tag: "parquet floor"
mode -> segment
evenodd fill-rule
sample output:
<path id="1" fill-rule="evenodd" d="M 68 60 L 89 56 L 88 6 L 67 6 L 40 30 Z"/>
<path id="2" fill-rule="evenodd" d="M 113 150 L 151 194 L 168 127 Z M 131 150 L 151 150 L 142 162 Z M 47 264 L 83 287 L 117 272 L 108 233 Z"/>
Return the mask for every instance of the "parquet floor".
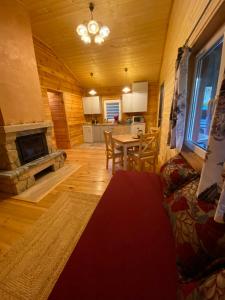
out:
<path id="1" fill-rule="evenodd" d="M 82 167 L 79 169 L 62 183 L 59 185 L 38 203 L 32 203 L 19 200 L 15 200 L 4 195 L 0 195 L 0 255 L 2 255 L 9 250 L 24 233 L 31 228 L 42 214 L 51 207 L 51 206 L 60 196 L 62 192 L 67 192 L 72 196 L 74 192 L 80 192 L 89 194 L 102 195 L 104 192 L 111 178 L 111 170 L 105 170 L 105 149 L 103 145 L 81 145 L 66 151 L 68 156 L 66 162 L 68 164 L 78 164 Z"/>

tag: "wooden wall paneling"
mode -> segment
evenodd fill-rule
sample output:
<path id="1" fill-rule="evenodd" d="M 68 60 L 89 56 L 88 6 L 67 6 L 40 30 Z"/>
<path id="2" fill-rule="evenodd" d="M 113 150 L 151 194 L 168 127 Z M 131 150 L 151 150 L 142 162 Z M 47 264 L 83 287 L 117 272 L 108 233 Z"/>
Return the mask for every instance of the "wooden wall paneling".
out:
<path id="1" fill-rule="evenodd" d="M 62 93 L 56 92 L 47 92 L 48 96 L 49 104 L 51 110 L 52 122 L 53 120 L 54 129 L 56 144 L 59 149 L 66 149 L 71 148 L 71 146 L 67 124 L 66 114 L 64 106 L 64 102 L 63 100 Z"/>
<path id="2" fill-rule="evenodd" d="M 148 110 L 144 115 L 146 122 L 147 129 L 149 129 L 151 127 L 155 127 L 157 126 L 158 114 L 158 108 L 159 90 L 159 84 L 157 83 L 151 83 L 149 84 L 148 95 Z"/>
<path id="3" fill-rule="evenodd" d="M 161 165 L 172 156 L 176 154 L 176 150 L 171 150 L 167 145 L 167 141 L 169 126 L 169 119 L 171 104 L 174 88 L 175 68 L 175 64 L 178 48 L 184 45 L 186 40 L 207 4 L 207 1 L 203 0 L 196 1 L 192 0 L 188 1 L 176 0 L 173 3 L 168 29 L 161 70 L 160 75 L 160 84 L 164 81 L 164 103 L 163 114 L 161 129 L 161 137 L 159 161 Z M 201 35 L 208 25 L 224 1 L 222 0 L 213 0 L 211 3 L 202 20 L 193 34 L 189 43 L 189 47 L 194 47 L 199 41 L 199 36 L 202 43 L 202 36 Z M 224 21 L 224 13 L 222 17 Z M 214 31 L 215 33 L 215 26 Z"/>
<path id="4" fill-rule="evenodd" d="M 70 142 L 72 147 L 77 144 L 82 143 L 83 143 L 83 134 L 82 125 L 85 121 L 84 115 L 83 112 L 82 99 L 81 95 L 73 94 L 65 92 L 63 95 L 66 115 L 68 127 L 70 138 Z"/>
<path id="5" fill-rule="evenodd" d="M 44 108 L 44 112 L 45 120 L 52 120 L 52 116 L 49 105 L 48 96 L 48 91 L 62 92 L 64 104 L 62 108 L 64 112 L 63 116 L 65 117 L 64 122 L 60 122 L 63 126 L 67 126 L 68 130 L 68 137 L 69 141 L 64 140 L 63 145 L 60 145 L 60 147 L 71 147 L 78 143 L 82 143 L 83 141 L 82 125 L 84 121 L 82 101 L 82 97 L 83 91 L 79 84 L 77 80 L 71 72 L 55 54 L 52 50 L 38 39 L 34 36 L 34 45 L 41 88 L 42 88 L 42 96 Z M 63 132 L 66 128 L 62 128 L 61 131 Z M 59 129 L 57 127 L 57 132 Z"/>

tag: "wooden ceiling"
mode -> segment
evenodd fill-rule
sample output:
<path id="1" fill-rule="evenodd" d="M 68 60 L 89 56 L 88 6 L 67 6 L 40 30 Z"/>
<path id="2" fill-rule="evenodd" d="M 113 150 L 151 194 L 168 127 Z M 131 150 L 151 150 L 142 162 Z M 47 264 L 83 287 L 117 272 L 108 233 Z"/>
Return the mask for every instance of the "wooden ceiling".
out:
<path id="1" fill-rule="evenodd" d="M 53 49 L 58 56 L 72 71 L 82 87 L 101 86 L 103 87 L 124 85 L 125 81 L 125 75 L 124 68 L 128 67 L 128 81 L 139 81 L 143 80 L 158 81 L 168 24 L 170 11 L 172 0 L 95 0 L 94 19 L 108 26 L 111 31 L 110 35 L 106 41 L 101 45 L 97 45 L 93 43 L 86 46 L 75 32 L 76 26 L 84 21 L 88 21 L 90 16 L 88 7 L 89 1 L 75 0 L 22 0 L 28 8 L 31 19 L 33 34 L 39 38 Z M 93 79 L 90 75 L 90 71 L 94 73 Z"/>

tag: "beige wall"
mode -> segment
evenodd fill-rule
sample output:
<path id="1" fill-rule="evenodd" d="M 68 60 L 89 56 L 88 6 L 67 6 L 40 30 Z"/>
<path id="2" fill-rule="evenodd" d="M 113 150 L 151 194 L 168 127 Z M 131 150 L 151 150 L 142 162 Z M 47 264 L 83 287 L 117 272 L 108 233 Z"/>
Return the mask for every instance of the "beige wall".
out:
<path id="1" fill-rule="evenodd" d="M 0 106 L 2 117 L 0 120 L 0 125 L 5 125 L 23 123 L 42 121 L 43 119 L 43 106 L 37 69 L 33 45 L 31 29 L 29 18 L 25 8 L 15 0 L 1 0 L 0 3 Z"/>
<path id="2" fill-rule="evenodd" d="M 160 84 L 164 81 L 164 102 L 163 119 L 161 129 L 160 158 L 160 162 L 163 162 L 175 154 L 175 150 L 170 150 L 166 144 L 167 140 L 169 124 L 169 117 L 174 86 L 175 64 L 178 48 L 183 45 L 205 7 L 208 1 L 204 0 L 175 0 L 172 8 L 168 30 L 167 37 L 162 64 L 160 76 Z M 192 36 L 189 43 L 191 47 L 196 44 L 203 31 L 211 20 L 218 8 L 222 4 L 223 0 L 213 0 L 207 12 Z"/>

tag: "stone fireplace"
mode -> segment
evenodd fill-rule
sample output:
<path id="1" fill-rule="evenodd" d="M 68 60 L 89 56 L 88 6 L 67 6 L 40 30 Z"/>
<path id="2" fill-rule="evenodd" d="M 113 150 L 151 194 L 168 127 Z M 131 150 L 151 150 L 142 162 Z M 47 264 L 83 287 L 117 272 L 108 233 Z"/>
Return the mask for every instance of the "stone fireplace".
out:
<path id="1" fill-rule="evenodd" d="M 0 126 L 0 191 L 13 194 L 18 194 L 35 184 L 35 175 L 44 170 L 50 167 L 54 171 L 63 166 L 66 155 L 64 151 L 59 151 L 54 148 L 52 142 L 52 124 L 49 122 L 41 122 L 37 123 L 29 123 L 16 125 Z"/>

